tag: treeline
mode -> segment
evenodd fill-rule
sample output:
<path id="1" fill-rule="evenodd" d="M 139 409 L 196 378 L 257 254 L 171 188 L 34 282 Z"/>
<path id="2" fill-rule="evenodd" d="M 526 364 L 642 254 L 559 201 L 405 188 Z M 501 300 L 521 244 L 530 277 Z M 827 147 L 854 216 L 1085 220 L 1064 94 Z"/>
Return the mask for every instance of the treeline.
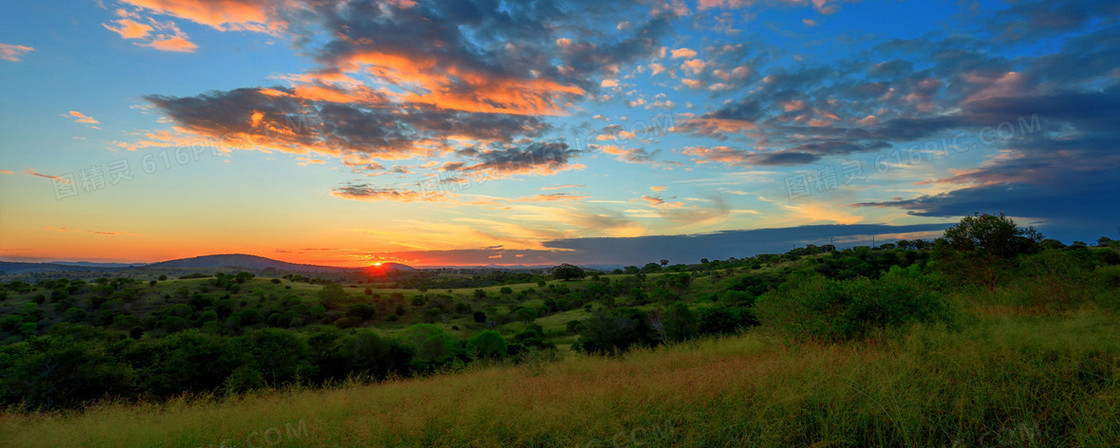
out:
<path id="1" fill-rule="evenodd" d="M 588 354 L 615 355 L 637 347 L 654 347 L 705 336 L 732 334 L 754 326 L 792 339 L 828 342 L 889 336 L 917 322 L 959 325 L 960 296 L 1039 313 L 1068 311 L 1088 302 L 1120 309 L 1120 243 L 1102 240 L 1103 246 L 1065 245 L 1018 226 L 1004 216 L 978 215 L 966 218 L 935 241 L 907 241 L 841 250 L 831 246 L 809 246 L 784 253 L 682 265 L 651 263 L 628 276 L 609 277 L 563 265 L 552 271 L 553 278 L 588 278 L 581 282 L 537 282 L 537 288 L 502 288 L 496 293 L 478 289 L 467 299 L 437 292 L 383 295 L 368 287 L 355 298 L 338 284 L 325 284 L 315 301 L 284 293 L 281 279 L 269 280 L 279 292 L 245 297 L 252 274 L 223 274 L 166 293 L 160 306 L 137 302 L 145 284 L 130 279 L 60 280 L 0 283 L 0 303 L 10 294 L 34 295 L 15 312 L 0 319 L 5 345 L 0 348 L 0 404 L 28 409 L 62 409 L 105 398 L 159 400 L 183 394 L 234 394 L 259 388 L 327 384 L 353 377 L 375 380 L 459 367 L 472 362 L 520 358 L 524 354 L 552 355 L 556 337 L 575 338 L 574 349 Z M 534 322 L 541 317 L 581 308 L 591 312 L 591 318 L 568 321 L 561 333 L 547 332 Z M 467 317 L 478 332 L 470 339 L 457 339 L 433 324 Z M 392 338 L 362 327 L 407 316 L 417 322 Z M 511 322 L 523 322 L 508 339 L 492 328 Z"/>
<path id="2" fill-rule="evenodd" d="M 510 271 L 504 271 L 500 270 L 466 276 L 440 276 L 432 272 L 418 272 L 404 273 L 393 276 L 396 283 L 400 288 L 415 289 L 423 291 L 430 290 L 469 288 L 482 288 L 509 284 L 532 283 L 545 280 L 545 276 L 534 272 Z"/>
<path id="3" fill-rule="evenodd" d="M 83 324 L 57 324 L 50 334 L 0 348 L 0 403 L 28 410 L 51 410 L 68 408 L 103 399 L 158 401 L 185 394 L 234 394 L 267 387 L 277 388 L 292 385 L 319 386 L 353 378 L 368 380 L 407 376 L 460 366 L 479 360 L 500 360 L 529 350 L 553 347 L 543 339 L 539 326 L 530 326 L 509 343 L 496 331 L 486 330 L 467 340 L 457 340 L 435 325 L 415 324 L 393 339 L 369 329 L 342 330 L 332 326 L 318 326 L 302 332 L 271 328 L 253 330 L 232 338 L 192 330 L 176 333 L 160 339 L 138 340 Z"/>
<path id="4" fill-rule="evenodd" d="M 779 256 L 764 255 L 726 264 L 703 261 L 714 281 L 720 276 L 731 277 L 720 293 L 701 297 L 701 302 L 716 302 L 710 307 L 701 306 L 698 313 L 679 301 L 655 312 L 624 308 L 603 311 L 581 324 L 581 336 L 574 348 L 588 353 L 615 354 L 639 345 L 648 347 L 703 335 L 730 332 L 757 325 L 793 339 L 833 342 L 890 334 L 918 322 L 934 322 L 950 326 L 958 325 L 959 305 L 948 298 L 955 292 L 964 292 L 973 297 L 983 297 L 992 304 L 1027 309 L 1035 313 L 1064 312 L 1089 302 L 1120 310 L 1120 242 L 1101 237 L 1096 248 L 1077 242 L 1069 246 L 1043 236 L 1033 229 L 1019 227 L 1004 215 L 976 215 L 967 217 L 933 242 L 904 240 L 875 247 L 858 247 L 841 251 L 829 246 L 809 246 Z M 758 275 L 735 276 L 736 266 L 746 265 L 756 271 L 763 262 L 798 261 L 796 268 L 790 265 Z M 680 273 L 660 276 L 659 285 L 688 285 Z M 642 281 L 645 270 L 656 271 L 666 263 L 651 263 L 636 272 L 633 281 Z M 714 330 L 713 315 L 723 315 L 724 331 Z"/>

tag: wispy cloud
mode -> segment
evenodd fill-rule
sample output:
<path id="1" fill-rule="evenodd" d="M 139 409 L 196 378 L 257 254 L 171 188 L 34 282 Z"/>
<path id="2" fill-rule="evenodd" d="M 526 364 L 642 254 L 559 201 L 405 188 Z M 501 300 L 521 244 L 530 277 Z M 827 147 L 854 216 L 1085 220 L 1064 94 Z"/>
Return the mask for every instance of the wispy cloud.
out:
<path id="1" fill-rule="evenodd" d="M 99 121 L 78 111 L 69 111 L 68 113 L 62 116 L 67 116 L 73 118 L 75 122 L 88 125 L 92 128 L 97 129 L 101 129 L 97 125 Z"/>
<path id="2" fill-rule="evenodd" d="M 72 182 L 66 178 L 40 173 L 29 168 L 25 169 L 24 173 L 33 176 L 44 178 L 63 183 L 69 184 Z"/>
<path id="3" fill-rule="evenodd" d="M 0 43 L 0 59 L 12 62 L 19 62 L 23 56 L 32 51 L 34 51 L 34 48 L 28 46 L 13 44 L 8 44 Z"/>

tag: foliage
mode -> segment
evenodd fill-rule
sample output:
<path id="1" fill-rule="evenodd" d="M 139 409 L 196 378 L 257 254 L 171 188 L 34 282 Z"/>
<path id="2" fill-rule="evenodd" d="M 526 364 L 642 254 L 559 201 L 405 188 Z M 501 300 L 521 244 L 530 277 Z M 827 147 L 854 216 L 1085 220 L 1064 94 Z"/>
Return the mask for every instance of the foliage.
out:
<path id="1" fill-rule="evenodd" d="M 831 280 L 820 276 L 796 277 L 778 289 L 760 297 L 754 305 L 762 324 L 796 339 L 809 339 L 823 341 L 842 341 L 867 336 L 878 330 L 902 327 L 912 323 L 948 320 L 951 316 L 949 305 L 941 294 L 922 286 L 921 280 L 907 277 L 899 273 L 891 273 L 877 280 L 862 278 L 851 280 Z"/>
<path id="2" fill-rule="evenodd" d="M 403 331 L 398 338 L 401 345 L 411 350 L 414 354 L 413 363 L 419 370 L 430 370 L 452 361 L 459 351 L 459 344 L 440 327 L 430 324 L 415 324 Z"/>
<path id="3" fill-rule="evenodd" d="M 493 359 L 500 359 L 506 356 L 507 352 L 507 343 L 499 332 L 492 330 L 486 330 L 481 332 L 467 342 L 467 352 L 476 358 Z"/>
<path id="4" fill-rule="evenodd" d="M 587 272 L 583 269 L 577 266 L 565 263 L 555 267 L 551 271 L 551 275 L 553 278 L 566 281 L 576 279 L 581 279 L 587 276 Z"/>

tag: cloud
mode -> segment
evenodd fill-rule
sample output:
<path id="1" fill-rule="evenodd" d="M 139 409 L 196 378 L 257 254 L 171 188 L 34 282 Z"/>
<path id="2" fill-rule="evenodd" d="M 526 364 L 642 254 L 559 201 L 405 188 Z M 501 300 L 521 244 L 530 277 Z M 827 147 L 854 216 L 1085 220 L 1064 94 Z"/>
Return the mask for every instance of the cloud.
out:
<path id="1" fill-rule="evenodd" d="M 571 148 L 564 142 L 534 142 L 522 147 L 511 147 L 486 150 L 473 155 L 474 162 L 453 169 L 459 171 L 481 171 L 499 174 L 553 174 L 560 171 L 579 168 L 583 166 L 571 163 L 572 159 L 578 157 L 581 152 Z"/>
<path id="2" fill-rule="evenodd" d="M 77 111 L 70 111 L 64 116 L 68 116 L 74 118 L 75 122 L 88 125 L 95 129 L 99 129 L 99 127 L 93 125 L 99 124 L 99 121 L 93 118 L 94 117 L 87 116 Z"/>
<path id="3" fill-rule="evenodd" d="M 700 234 L 645 236 L 626 238 L 599 237 L 595 238 L 577 238 L 548 241 L 542 245 L 558 252 L 551 255 L 550 260 L 590 264 L 639 265 L 664 258 L 673 263 L 697 263 L 701 258 L 724 259 L 731 257 L 741 258 L 764 253 L 783 253 L 791 249 L 808 244 L 829 244 L 832 239 L 848 241 L 848 245 L 869 244 L 873 238 L 884 242 L 884 237 L 917 232 L 940 232 L 951 224 L 886 225 L 882 224 L 853 224 L 849 225 L 812 225 L 793 227 L 728 231 Z"/>
<path id="4" fill-rule="evenodd" d="M 1120 119 L 1120 86 L 1113 86 L 1097 92 L 1061 91 L 1046 95 L 1010 97 L 995 97 L 969 103 L 961 114 L 971 118 L 999 124 L 977 134 L 978 144 L 986 140 L 1005 149 L 976 168 L 956 171 L 953 176 L 931 181 L 953 187 L 949 191 L 907 199 L 861 202 L 855 206 L 899 208 L 917 216 L 954 217 L 979 212 L 999 212 L 1036 219 L 1042 229 L 1049 229 L 1066 238 L 1086 238 L 1076 232 L 1113 227 L 1120 218 L 1120 211 L 1098 205 L 1114 202 L 1116 172 L 1120 172 L 1120 153 L 1116 153 L 1116 143 L 1120 137 L 1113 124 Z"/>
<path id="5" fill-rule="evenodd" d="M 444 110 L 422 105 L 401 106 L 390 102 L 382 95 L 366 90 L 336 91 L 337 97 L 315 90 L 311 99 L 300 96 L 309 94 L 307 89 L 276 87 L 272 88 L 250 88 L 185 97 L 150 96 L 146 99 L 164 113 L 182 130 L 204 136 L 221 139 L 232 147 L 283 151 L 301 154 L 311 152 L 332 156 L 364 160 L 370 157 L 397 159 L 420 156 L 425 157 L 451 151 L 452 139 L 466 139 L 488 144 L 511 142 L 518 138 L 538 136 L 548 126 L 538 118 L 503 114 L 471 113 Z"/>
<path id="6" fill-rule="evenodd" d="M 658 206 L 663 204 L 666 202 L 662 198 L 653 196 L 646 195 L 642 195 L 642 199 L 648 202 L 652 206 Z"/>
<path id="7" fill-rule="evenodd" d="M 26 54 L 34 50 L 34 48 L 28 46 L 13 44 L 8 44 L 0 43 L 0 59 L 12 62 L 18 62 Z"/>
<path id="8" fill-rule="evenodd" d="M 687 59 L 694 58 L 697 54 L 697 52 L 688 48 L 678 48 L 680 49 L 675 49 L 670 52 L 671 58 L 675 59 L 682 58 Z"/>
<path id="9" fill-rule="evenodd" d="M 351 184 L 332 190 L 331 194 L 335 196 L 346 199 L 370 201 L 390 200 L 404 202 L 412 202 L 425 199 L 421 194 L 413 190 L 388 188 L 389 187 L 375 187 L 368 184 Z"/>
<path id="10" fill-rule="evenodd" d="M 840 10 L 837 4 L 843 1 L 831 0 L 771 0 L 765 2 L 770 4 L 783 5 L 806 6 L 810 5 L 823 14 L 831 14 Z M 698 9 L 702 11 L 712 9 L 739 9 L 754 5 L 763 2 L 762 0 L 699 0 L 698 5 Z"/>
<path id="11" fill-rule="evenodd" d="M 54 181 L 69 184 L 72 182 L 68 179 L 63 177 L 44 174 L 40 173 L 29 168 L 25 169 L 24 173 L 29 175 L 34 176 L 45 178 Z"/>
<path id="12" fill-rule="evenodd" d="M 517 202 L 543 202 L 566 201 L 577 201 L 589 198 L 591 196 L 581 195 L 575 195 L 567 193 L 555 193 L 551 194 L 538 194 L 528 197 L 522 197 L 517 200 Z"/>
<path id="13" fill-rule="evenodd" d="M 607 154 L 615 156 L 617 160 L 627 163 L 634 164 L 646 164 L 658 167 L 672 167 L 679 166 L 681 163 L 670 161 L 658 161 L 656 158 L 661 151 L 660 149 L 649 152 L 642 148 L 628 148 L 617 145 L 604 145 L 594 144 L 588 146 L 589 149 L 602 151 Z"/>
<path id="14" fill-rule="evenodd" d="M 147 37 L 152 31 L 154 27 L 126 18 L 114 20 L 115 26 L 103 24 L 105 28 L 116 33 L 123 39 L 142 39 Z"/>
<path id="15" fill-rule="evenodd" d="M 197 49 L 197 45 L 190 41 L 188 36 L 171 20 L 162 21 L 149 17 L 144 17 L 138 12 L 129 10 L 125 8 L 118 8 L 113 12 L 119 18 L 108 23 L 102 24 L 104 28 L 117 34 L 122 38 L 128 40 L 137 40 L 136 45 L 153 48 L 161 51 L 178 52 L 192 52 Z"/>
<path id="16" fill-rule="evenodd" d="M 210 1 L 186 0 L 121 0 L 121 3 L 131 5 L 156 14 L 167 15 L 189 20 L 222 31 L 237 30 L 260 31 L 274 31 L 284 27 L 286 22 L 282 17 L 282 8 L 295 3 L 278 0 L 232 0 Z"/>
<path id="17" fill-rule="evenodd" d="M 113 236 L 120 235 L 126 235 L 130 232 L 114 231 L 96 231 L 75 229 L 71 229 L 64 227 L 49 227 L 43 227 L 43 230 L 62 232 L 68 232 L 85 233 L 97 235 Z"/>
<path id="18" fill-rule="evenodd" d="M 1073 0 L 1056 4 L 1052 2 L 1035 0 L 1018 2 L 999 12 L 988 25 L 1001 40 L 1013 42 L 1032 42 L 1042 38 L 1064 33 L 1076 32 L 1089 26 L 1095 20 L 1115 23 L 1120 14 L 1120 7 L 1113 2 L 1092 0 Z"/>
<path id="19" fill-rule="evenodd" d="M 670 18 L 659 15 L 607 38 L 574 18 L 593 13 L 606 17 L 628 17 L 634 6 L 581 2 L 543 2 L 533 7 L 497 8 L 496 4 L 481 2 L 452 3 L 428 2 L 405 7 L 383 4 L 375 6 L 360 0 L 329 8 L 314 8 L 332 40 L 323 46 L 316 57 L 323 73 L 361 73 L 370 75 L 405 91 L 403 98 L 410 102 L 433 104 L 443 108 L 475 112 L 547 115 L 562 113 L 563 104 L 612 83 L 598 79 L 611 68 L 649 55 L 658 48 L 657 39 L 667 31 Z"/>
<path id="20" fill-rule="evenodd" d="M 166 35 L 148 42 L 140 45 L 153 48 L 161 51 L 178 52 L 192 52 L 197 49 L 197 45 L 187 39 L 186 36 L 172 35 Z"/>
<path id="21" fill-rule="evenodd" d="M 577 188 L 581 188 L 586 187 L 586 185 L 574 184 L 568 184 L 564 185 L 545 187 L 540 188 L 543 190 L 554 190 L 558 189 Z"/>
<path id="22" fill-rule="evenodd" d="M 686 147 L 678 152 L 691 157 L 694 162 L 699 164 L 710 163 L 719 163 L 730 166 L 750 166 L 754 165 L 769 166 L 790 166 L 811 163 L 820 159 L 818 155 L 806 152 L 792 151 L 780 151 L 765 153 L 760 153 L 724 146 L 707 147 L 700 146 L 696 147 Z"/>

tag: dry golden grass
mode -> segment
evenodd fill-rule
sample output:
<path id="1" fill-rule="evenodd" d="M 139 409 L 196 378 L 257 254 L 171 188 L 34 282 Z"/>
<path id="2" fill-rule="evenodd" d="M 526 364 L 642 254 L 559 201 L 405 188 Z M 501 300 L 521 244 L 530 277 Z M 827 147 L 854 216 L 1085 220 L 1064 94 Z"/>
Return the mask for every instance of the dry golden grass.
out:
<path id="1" fill-rule="evenodd" d="M 573 355 L 552 364 L 476 368 L 456 374 L 327 389 L 272 392 L 220 402 L 176 401 L 158 405 L 105 404 L 71 416 L 3 415 L 0 419 L 0 445 L 16 447 L 125 446 L 133 447 L 210 446 L 362 447 L 367 446 L 774 446 L 911 446 L 1107 446 L 1120 440 L 1120 325 L 1110 313 L 1089 310 L 1060 317 L 984 317 L 958 333 L 939 328 L 916 328 L 895 343 L 831 345 L 789 344 L 757 334 L 698 342 L 650 351 L 636 351 L 619 360 Z"/>

